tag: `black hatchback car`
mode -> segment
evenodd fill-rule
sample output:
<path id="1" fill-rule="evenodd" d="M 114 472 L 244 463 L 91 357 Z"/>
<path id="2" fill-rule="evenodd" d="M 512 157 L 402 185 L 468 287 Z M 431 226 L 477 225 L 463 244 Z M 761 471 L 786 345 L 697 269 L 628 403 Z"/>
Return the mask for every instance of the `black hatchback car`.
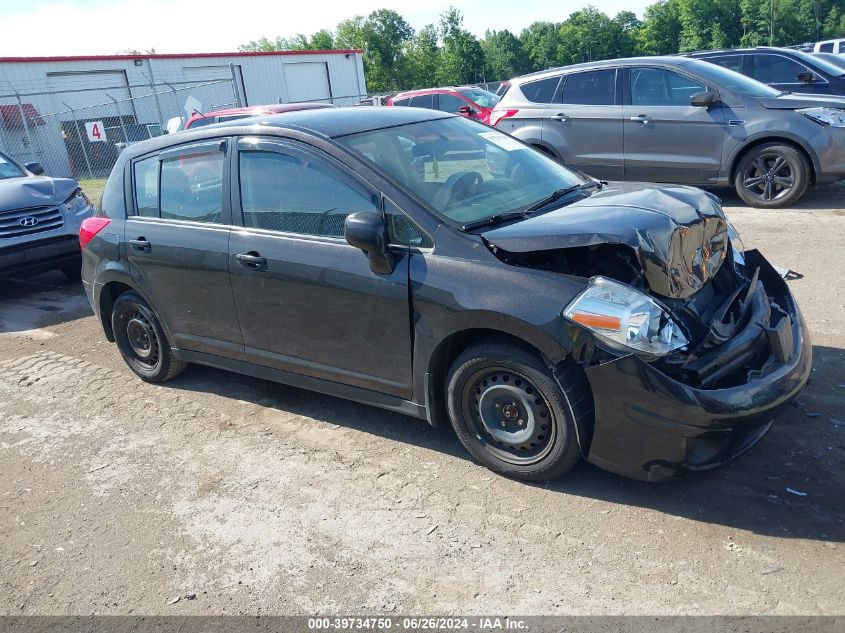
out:
<path id="1" fill-rule="evenodd" d="M 363 402 L 454 427 L 461 442 L 476 459 L 496 472 L 527 480 L 548 480 L 563 474 L 582 457 L 606 469 L 640 479 L 662 480 L 685 470 L 710 469 L 745 451 L 767 433 L 777 411 L 801 391 L 810 373 L 811 349 L 806 326 L 785 282 L 757 251 L 743 251 L 715 196 L 690 187 L 589 181 L 502 132 L 461 117 L 415 108 L 364 108 L 299 112 L 208 127 L 140 143 L 124 150 L 108 181 L 100 213 L 82 226 L 83 280 L 91 304 L 130 368 L 144 380 L 161 383 L 194 362 Z"/>
<path id="2" fill-rule="evenodd" d="M 706 51 L 689 53 L 688 56 L 713 63 L 746 75 L 782 91 L 827 95 L 845 95 L 845 71 L 838 65 L 830 62 L 821 57 L 794 49 L 771 47 L 752 48 Z"/>

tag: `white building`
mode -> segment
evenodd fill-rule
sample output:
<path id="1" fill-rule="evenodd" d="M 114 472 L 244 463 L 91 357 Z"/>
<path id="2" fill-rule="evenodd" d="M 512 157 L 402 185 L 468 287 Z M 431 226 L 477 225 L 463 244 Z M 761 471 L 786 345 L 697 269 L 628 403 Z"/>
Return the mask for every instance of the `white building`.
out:
<path id="1" fill-rule="evenodd" d="M 329 50 L 238 53 L 182 54 L 20 58 L 0 57 L 0 149 L 22 162 L 41 161 L 48 175 L 84 178 L 105 176 L 113 164 L 121 144 L 161 134 L 169 118 L 231 107 L 319 100 L 348 106 L 367 96 L 361 50 Z"/>

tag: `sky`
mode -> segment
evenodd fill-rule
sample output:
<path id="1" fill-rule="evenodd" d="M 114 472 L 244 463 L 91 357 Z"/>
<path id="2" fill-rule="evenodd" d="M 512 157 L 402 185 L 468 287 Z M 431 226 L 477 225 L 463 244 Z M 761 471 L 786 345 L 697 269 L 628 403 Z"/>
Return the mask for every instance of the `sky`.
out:
<path id="1" fill-rule="evenodd" d="M 0 56 L 39 56 L 113 54 L 121 50 L 155 48 L 157 53 L 228 52 L 237 50 L 238 46 L 261 37 L 292 36 L 298 33 L 310 34 L 324 28 L 333 29 L 339 21 L 357 15 L 365 15 L 379 8 L 391 8 L 400 13 L 415 29 L 437 21 L 439 13 L 452 5 L 464 14 L 464 26 L 480 38 L 487 29 L 507 29 L 517 34 L 533 21 L 563 21 L 569 14 L 589 4 L 590 0 L 529 0 L 523 3 L 512 0 L 406 0 L 399 2 L 388 0 L 320 0 L 313 2 L 292 0 L 244 0 L 240 2 L 212 0 L 187 1 L 181 0 L 0 0 Z M 621 10 L 633 10 L 642 18 L 643 9 L 654 0 L 592 0 L 592 4 L 612 16 Z"/>

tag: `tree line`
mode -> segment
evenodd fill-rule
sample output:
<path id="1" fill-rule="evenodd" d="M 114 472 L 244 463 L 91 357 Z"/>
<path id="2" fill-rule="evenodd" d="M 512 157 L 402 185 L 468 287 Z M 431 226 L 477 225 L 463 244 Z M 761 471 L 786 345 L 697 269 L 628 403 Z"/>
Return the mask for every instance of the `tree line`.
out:
<path id="1" fill-rule="evenodd" d="M 462 12 L 452 7 L 441 14 L 438 22 L 415 31 L 398 12 L 386 8 L 342 21 L 332 30 L 325 29 L 308 36 L 265 38 L 242 45 L 240 51 L 364 49 L 363 61 L 368 89 L 374 93 L 442 85 L 454 85 L 501 80 L 529 72 L 588 61 L 637 55 L 658 55 L 704 49 L 764 45 L 783 46 L 845 36 L 845 0 L 660 0 L 646 9 L 642 21 L 632 11 L 622 11 L 612 18 L 592 5 L 575 12 L 561 22 L 534 22 L 517 35 L 507 30 L 488 30 L 480 40 L 464 28 Z"/>

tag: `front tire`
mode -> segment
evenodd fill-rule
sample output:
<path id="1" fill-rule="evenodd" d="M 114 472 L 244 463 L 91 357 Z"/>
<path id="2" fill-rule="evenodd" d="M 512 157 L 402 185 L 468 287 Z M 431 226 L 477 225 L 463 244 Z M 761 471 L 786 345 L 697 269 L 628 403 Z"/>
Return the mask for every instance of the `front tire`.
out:
<path id="1" fill-rule="evenodd" d="M 154 312 L 142 297 L 133 291 L 126 291 L 114 301 L 111 320 L 117 346 L 125 362 L 134 373 L 147 382 L 158 383 L 164 382 L 176 376 L 186 368 L 186 363 L 175 358 L 170 345 L 158 319 Z"/>
<path id="2" fill-rule="evenodd" d="M 592 396 L 585 378 L 576 366 L 565 372 L 561 389 L 550 370 L 536 352 L 513 343 L 489 339 L 470 346 L 454 362 L 447 376 L 447 404 L 452 424 L 461 443 L 478 462 L 501 475 L 527 481 L 548 481 L 562 476 L 579 461 L 580 452 L 577 428 L 592 428 Z"/>
<path id="3" fill-rule="evenodd" d="M 797 149 L 788 145 L 776 143 L 766 143 L 753 148 L 742 157 L 736 168 L 734 186 L 741 199 L 749 205 L 758 208 L 779 208 L 786 207 L 794 203 L 804 195 L 809 184 L 811 175 L 810 166 L 805 156 Z"/>

